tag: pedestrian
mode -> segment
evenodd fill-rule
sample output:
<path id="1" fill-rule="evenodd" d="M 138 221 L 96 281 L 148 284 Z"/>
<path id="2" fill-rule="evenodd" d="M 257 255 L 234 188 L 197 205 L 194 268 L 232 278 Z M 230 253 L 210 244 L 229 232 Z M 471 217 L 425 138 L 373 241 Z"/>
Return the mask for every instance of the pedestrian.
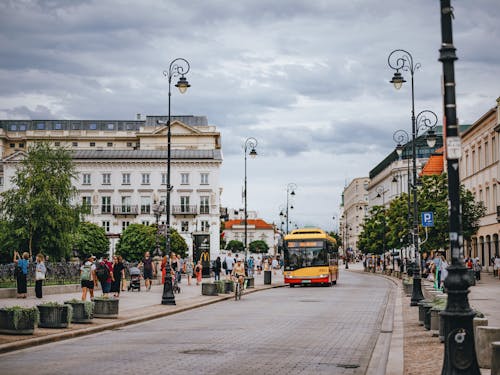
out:
<path id="1" fill-rule="evenodd" d="M 187 282 L 190 287 L 191 283 L 194 267 L 193 262 L 191 257 L 190 257 L 186 260 L 185 265 L 185 273 L 187 277 Z"/>
<path id="2" fill-rule="evenodd" d="M 15 251 L 14 252 L 13 262 L 15 263 L 15 272 L 17 284 L 17 298 L 27 298 L 27 279 L 29 260 L 29 253 L 25 252 L 20 256 L 19 252 Z"/>
<path id="3" fill-rule="evenodd" d="M 220 275 L 222 267 L 221 262 L 220 256 L 218 256 L 215 261 L 214 266 L 214 279 L 215 281 L 220 280 Z"/>
<path id="4" fill-rule="evenodd" d="M 440 283 L 441 281 L 440 287 L 443 291 L 445 289 L 444 284 L 445 280 L 448 275 L 448 271 L 447 269 L 449 265 L 448 264 L 444 255 L 441 255 L 441 278 Z"/>
<path id="5" fill-rule="evenodd" d="M 172 253 L 170 258 L 170 262 L 171 272 L 174 276 L 177 281 L 177 273 L 179 269 L 179 266 L 178 259 L 175 253 Z"/>
<path id="6" fill-rule="evenodd" d="M 253 255 L 252 257 L 251 255 L 249 259 L 248 260 L 247 265 L 248 273 L 247 271 L 248 277 L 253 277 L 254 271 L 254 265 L 255 263 Z"/>
<path id="7" fill-rule="evenodd" d="M 496 254 L 494 260 L 494 272 L 496 269 L 496 274 L 497 278 L 499 276 L 499 272 L 498 272 L 500 268 L 500 255 Z"/>
<path id="8" fill-rule="evenodd" d="M 114 256 L 113 259 L 113 279 L 110 291 L 114 293 L 114 297 L 119 297 L 121 289 L 121 282 L 125 277 L 125 267 L 123 263 L 123 258 L 120 256 Z"/>
<path id="9" fill-rule="evenodd" d="M 108 260 L 108 256 L 104 255 L 101 262 L 98 263 L 96 267 L 96 275 L 101 285 L 103 297 L 108 297 L 111 288 L 111 284 L 114 278 L 113 271 L 113 264 Z"/>
<path id="10" fill-rule="evenodd" d="M 170 260 L 168 256 L 166 255 L 164 256 L 163 256 L 161 264 L 162 281 L 162 286 L 165 282 L 166 272 L 166 268 L 167 262 L 171 261 Z"/>
<path id="11" fill-rule="evenodd" d="M 80 276 L 82 292 L 82 298 L 81 296 L 82 301 L 86 301 L 87 293 L 88 291 L 90 294 L 90 300 L 93 301 L 94 299 L 94 287 L 97 286 L 97 278 L 95 274 L 96 266 L 94 262 L 95 257 L 89 254 L 83 264 L 80 268 Z"/>
<path id="12" fill-rule="evenodd" d="M 226 279 L 230 279 L 230 277 L 234 264 L 234 256 L 233 258 L 230 251 L 226 257 L 225 256 L 224 262 L 226 266 L 224 269 L 225 269 L 226 273 Z"/>
<path id="13" fill-rule="evenodd" d="M 43 294 L 42 290 L 43 282 L 45 279 L 47 270 L 44 262 L 45 256 L 44 258 L 43 254 L 39 253 L 36 257 L 35 282 L 35 293 L 37 298 L 42 298 Z"/>
<path id="14" fill-rule="evenodd" d="M 148 291 L 151 289 L 153 277 L 154 275 L 156 278 L 156 269 L 152 259 L 149 251 L 146 251 L 142 260 L 139 266 L 143 265 L 142 266 L 143 270 L 143 276 L 145 283 L 146 290 Z"/>
<path id="15" fill-rule="evenodd" d="M 474 261 L 473 262 L 473 267 L 475 275 L 476 280 L 481 280 L 481 273 L 482 267 L 480 263 L 479 257 L 476 257 Z"/>
<path id="16" fill-rule="evenodd" d="M 201 283 L 202 279 L 202 266 L 201 261 L 198 261 L 196 265 L 194 270 L 196 277 L 196 285 L 198 285 Z"/>
<path id="17" fill-rule="evenodd" d="M 260 276 L 262 269 L 262 264 L 261 257 L 259 256 L 257 256 L 257 258 L 255 262 L 255 265 L 257 270 L 257 274 L 259 274 Z"/>
<path id="18" fill-rule="evenodd" d="M 179 254 L 177 254 L 177 259 L 178 269 L 176 273 L 177 282 L 180 283 L 181 283 L 182 273 L 184 265 L 183 259 L 181 258 Z"/>
<path id="19" fill-rule="evenodd" d="M 275 256 L 272 260 L 271 265 L 273 270 L 273 274 L 276 275 L 276 271 L 279 269 L 279 265 L 278 261 Z"/>

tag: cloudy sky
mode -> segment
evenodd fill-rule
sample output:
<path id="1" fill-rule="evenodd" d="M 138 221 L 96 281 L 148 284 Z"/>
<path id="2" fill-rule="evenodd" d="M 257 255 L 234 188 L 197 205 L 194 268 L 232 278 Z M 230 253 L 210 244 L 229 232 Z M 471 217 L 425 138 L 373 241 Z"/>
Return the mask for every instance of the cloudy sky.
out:
<path id="1" fill-rule="evenodd" d="M 422 66 L 415 74 L 416 110 L 431 109 L 442 118 L 441 76 L 442 66 L 438 59 L 441 39 L 439 0 L 402 1 L 398 0 L 143 0 L 139 1 L 101 0 L 0 0 L 0 119 L 134 119 L 136 113 L 158 115 L 167 113 L 167 82 L 162 73 L 173 59 L 183 56 L 192 64 L 188 79 L 192 86 L 186 95 L 172 94 L 172 114 L 206 115 L 222 134 L 224 161 L 221 172 L 222 204 L 228 207 L 244 207 L 241 198 L 244 170 L 243 143 L 248 136 L 258 139 L 257 158 L 248 160 L 248 207 L 267 220 L 278 223 L 279 206 L 285 204 L 287 183 L 298 185 L 291 220 L 298 225 L 317 225 L 329 230 L 335 225 L 332 217 L 338 215 L 342 188 L 354 177 L 364 176 L 394 148 L 392 134 L 397 129 L 410 130 L 411 93 L 408 85 L 397 92 L 388 82 L 394 73 L 387 65 L 388 54 L 395 49 L 407 49 Z M 500 92 L 500 2 L 496 0 L 455 0 L 454 40 L 459 60 L 455 65 L 457 86 L 457 112 L 461 123 L 472 123 L 495 104 Z"/>

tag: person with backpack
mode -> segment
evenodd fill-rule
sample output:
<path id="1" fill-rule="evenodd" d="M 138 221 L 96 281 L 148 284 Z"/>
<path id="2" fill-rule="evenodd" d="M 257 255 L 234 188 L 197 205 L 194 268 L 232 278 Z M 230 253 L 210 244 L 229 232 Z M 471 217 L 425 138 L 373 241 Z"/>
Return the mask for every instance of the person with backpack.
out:
<path id="1" fill-rule="evenodd" d="M 113 274 L 113 264 L 108 260 L 108 256 L 104 254 L 102 261 L 97 264 L 95 273 L 101 285 L 102 289 L 103 297 L 107 297 L 109 292 L 111 288 L 111 284 L 114 279 Z"/>
<path id="2" fill-rule="evenodd" d="M 80 274 L 82 293 L 82 301 L 86 301 L 87 293 L 88 291 L 90 294 L 90 300 L 93 301 L 94 297 L 94 286 L 97 285 L 97 282 L 95 274 L 96 267 L 94 263 L 94 257 L 90 254 L 80 268 Z"/>

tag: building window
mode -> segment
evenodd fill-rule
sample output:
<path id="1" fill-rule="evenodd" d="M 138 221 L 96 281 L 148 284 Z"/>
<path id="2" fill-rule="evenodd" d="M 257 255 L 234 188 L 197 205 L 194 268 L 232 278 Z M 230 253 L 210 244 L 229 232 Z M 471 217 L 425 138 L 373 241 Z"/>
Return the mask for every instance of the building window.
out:
<path id="1" fill-rule="evenodd" d="M 200 199 L 200 214 L 209 214 L 209 196 L 201 196 Z"/>
<path id="2" fill-rule="evenodd" d="M 209 183 L 209 178 L 208 180 L 209 174 L 207 173 L 201 173 L 201 179 L 200 184 L 203 185 L 208 185 Z"/>
<path id="3" fill-rule="evenodd" d="M 485 166 L 486 168 L 489 164 L 489 144 L 490 143 L 486 142 L 484 144 L 484 160 Z"/>
<path id="4" fill-rule="evenodd" d="M 142 220 L 141 223 L 143 225 L 148 226 L 150 225 L 150 221 L 146 220 Z"/>
<path id="5" fill-rule="evenodd" d="M 181 196 L 180 198 L 181 212 L 186 213 L 190 212 L 189 211 L 189 205 L 190 197 L 188 196 Z"/>
<path id="6" fill-rule="evenodd" d="M 10 143 L 9 147 L 10 145 L 10 148 L 15 148 L 15 143 Z"/>
<path id="7" fill-rule="evenodd" d="M 95 145 L 95 142 L 90 142 L 90 147 L 95 147 L 96 143 Z"/>
<path id="8" fill-rule="evenodd" d="M 132 147 L 132 142 L 127 142 L 127 147 Z"/>
<path id="9" fill-rule="evenodd" d="M 492 202 L 493 210 L 496 210 L 497 204 L 497 184 L 493 184 L 492 195 Z"/>
<path id="10" fill-rule="evenodd" d="M 489 206 L 490 196 L 490 191 L 489 187 L 486 187 L 485 190 L 485 199 L 484 203 L 486 208 L 486 213 L 490 212 Z"/>
<path id="11" fill-rule="evenodd" d="M 72 142 L 72 146 L 74 147 L 78 147 L 78 142 Z"/>
<path id="12" fill-rule="evenodd" d="M 82 184 L 85 185 L 90 185 L 91 183 L 91 174 L 89 173 L 84 173 L 82 177 Z"/>
<path id="13" fill-rule="evenodd" d="M 181 224 L 181 232 L 183 232 L 184 233 L 189 232 L 189 222 L 187 221 L 182 221 Z"/>
<path id="14" fill-rule="evenodd" d="M 107 126 L 107 130 L 114 130 L 114 124 L 110 123 L 108 123 Z"/>
<path id="15" fill-rule="evenodd" d="M 38 130 L 44 130 L 45 128 L 45 123 L 37 123 L 36 128 Z"/>
<path id="16" fill-rule="evenodd" d="M 205 220 L 203 220 L 200 222 L 201 226 L 201 231 L 204 232 L 208 232 L 209 230 L 209 226 L 210 228 L 209 222 Z"/>
<path id="17" fill-rule="evenodd" d="M 142 184 L 145 185 L 149 185 L 150 183 L 150 174 L 148 173 L 142 173 Z"/>
<path id="18" fill-rule="evenodd" d="M 24 148 L 24 143 L 19 143 L 19 148 Z"/>
<path id="19" fill-rule="evenodd" d="M 482 149 L 482 148 L 480 145 L 478 148 L 477 157 L 478 155 L 478 170 L 481 170 L 483 167 Z"/>
<path id="20" fill-rule="evenodd" d="M 2 176 L 0 176 L 0 186 L 3 186 L 4 184 L 4 177 Z"/>
<path id="21" fill-rule="evenodd" d="M 58 141 L 56 142 L 54 142 L 54 146 L 56 147 L 60 147 L 60 142 Z"/>
<path id="22" fill-rule="evenodd" d="M 162 185 L 166 185 L 167 178 L 167 174 L 166 173 L 162 173 L 161 176 L 161 183 Z"/>
<path id="23" fill-rule="evenodd" d="M 122 223 L 122 232 L 125 231 L 130 224 L 130 222 L 129 221 L 125 221 L 123 222 Z"/>
<path id="24" fill-rule="evenodd" d="M 107 145 L 107 147 L 113 147 L 113 143 L 112 142 L 108 142 Z"/>
<path id="25" fill-rule="evenodd" d="M 148 196 L 142 196 L 141 199 L 141 214 L 150 214 L 151 212 L 151 198 Z"/>
<path id="26" fill-rule="evenodd" d="M 125 185 L 130 185 L 130 173 L 123 173 L 122 176 L 122 184 Z"/>
<path id="27" fill-rule="evenodd" d="M 184 185 L 188 185 L 189 183 L 189 173 L 181 173 L 181 184 Z"/>
<path id="28" fill-rule="evenodd" d="M 494 135 L 491 139 L 492 153 L 492 162 L 496 162 L 497 160 L 497 151 L 496 147 L 497 147 L 496 143 L 496 139 Z"/>
<path id="29" fill-rule="evenodd" d="M 122 208 L 121 212 L 124 213 L 131 213 L 131 196 L 122 196 L 121 200 L 122 204 Z"/>
<path id="30" fill-rule="evenodd" d="M 91 196 L 82 196 L 82 205 L 85 206 L 90 207 L 91 205 Z"/>
<path id="31" fill-rule="evenodd" d="M 110 232 L 110 221 L 102 221 L 102 226 L 107 234 L 108 233 Z"/>
<path id="32" fill-rule="evenodd" d="M 111 174 L 109 173 L 103 173 L 102 176 L 102 184 L 105 185 L 110 185 L 111 183 Z"/>
<path id="33" fill-rule="evenodd" d="M 472 162 L 471 169 L 472 174 L 474 174 L 476 171 L 476 165 L 475 154 L 475 150 L 473 150 L 472 153 L 471 164 Z"/>
<path id="34" fill-rule="evenodd" d="M 93 123 L 89 124 L 89 129 L 92 130 L 96 130 L 97 128 L 97 124 Z"/>
<path id="35" fill-rule="evenodd" d="M 62 124 L 60 123 L 55 123 L 54 126 L 54 130 L 62 130 Z"/>
<path id="36" fill-rule="evenodd" d="M 13 131 L 17 131 L 17 125 L 15 124 L 11 124 L 10 126 L 10 130 Z"/>
<path id="37" fill-rule="evenodd" d="M 105 196 L 101 197 L 101 213 L 103 214 L 107 214 L 111 213 L 111 197 L 109 196 Z"/>

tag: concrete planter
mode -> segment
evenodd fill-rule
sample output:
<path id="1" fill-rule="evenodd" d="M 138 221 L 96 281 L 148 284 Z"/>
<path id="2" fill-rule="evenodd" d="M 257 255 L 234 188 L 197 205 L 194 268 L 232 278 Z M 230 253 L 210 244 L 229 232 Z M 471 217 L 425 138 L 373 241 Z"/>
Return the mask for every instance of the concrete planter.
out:
<path id="1" fill-rule="evenodd" d="M 270 285 L 272 282 L 272 275 L 271 271 L 264 271 L 264 284 L 266 285 Z"/>
<path id="2" fill-rule="evenodd" d="M 491 368 L 492 358 L 492 354 L 491 345 L 493 342 L 500 341 L 500 328 L 498 327 L 478 326 L 476 329 L 477 337 L 476 356 L 477 354 L 478 363 L 481 368 Z"/>
<path id="3" fill-rule="evenodd" d="M 470 269 L 468 269 L 469 283 L 470 286 L 475 286 L 476 284 L 475 274 L 474 270 Z"/>
<path id="4" fill-rule="evenodd" d="M 433 336 L 435 337 L 439 336 L 440 324 L 440 312 L 445 308 L 438 306 L 434 306 L 430 311 L 430 329 L 432 333 Z"/>
<path id="5" fill-rule="evenodd" d="M 430 330 L 431 328 L 431 310 L 433 307 L 433 305 L 431 304 L 424 304 L 424 327 L 426 330 Z"/>
<path id="6" fill-rule="evenodd" d="M 225 280 L 224 285 L 224 292 L 225 294 L 229 294 L 233 292 L 234 292 L 234 282 L 229 280 Z"/>
<path id="7" fill-rule="evenodd" d="M 94 304 L 95 303 L 86 301 L 66 301 L 65 304 L 71 305 L 73 309 L 73 314 L 71 322 L 81 324 L 88 323 L 92 323 Z"/>
<path id="8" fill-rule="evenodd" d="M 213 283 L 202 283 L 202 295 L 209 296 L 218 296 L 217 285 Z"/>
<path id="9" fill-rule="evenodd" d="M 430 305 L 430 301 L 428 300 L 423 300 L 419 302 L 418 301 L 419 315 L 419 325 L 424 325 L 425 317 L 425 307 L 426 305 Z"/>
<path id="10" fill-rule="evenodd" d="M 45 328 L 67 328 L 71 322 L 72 314 L 72 306 L 64 304 L 65 305 L 53 304 L 44 304 L 36 306 L 40 313 L 40 320 L 38 326 Z"/>
<path id="11" fill-rule="evenodd" d="M 219 294 L 224 294 L 224 282 L 219 280 L 218 281 L 214 281 L 215 286 L 216 285 L 218 295 Z"/>
<path id="12" fill-rule="evenodd" d="M 252 277 L 246 277 L 245 279 L 246 283 L 246 287 L 249 288 L 254 288 L 254 278 Z"/>
<path id="13" fill-rule="evenodd" d="M 413 283 L 407 282 L 408 281 L 403 281 L 403 284 L 404 292 L 406 296 L 411 296 L 412 294 L 413 287 Z"/>
<path id="14" fill-rule="evenodd" d="M 24 308 L 17 306 L 16 307 L 6 308 L 0 308 L 0 333 L 12 335 L 32 335 L 39 318 L 39 312 L 37 308 Z"/>
<path id="15" fill-rule="evenodd" d="M 113 319 L 118 318 L 119 308 L 119 299 L 111 298 L 94 298 L 94 309 L 93 316 L 96 318 L 106 318 Z"/>

